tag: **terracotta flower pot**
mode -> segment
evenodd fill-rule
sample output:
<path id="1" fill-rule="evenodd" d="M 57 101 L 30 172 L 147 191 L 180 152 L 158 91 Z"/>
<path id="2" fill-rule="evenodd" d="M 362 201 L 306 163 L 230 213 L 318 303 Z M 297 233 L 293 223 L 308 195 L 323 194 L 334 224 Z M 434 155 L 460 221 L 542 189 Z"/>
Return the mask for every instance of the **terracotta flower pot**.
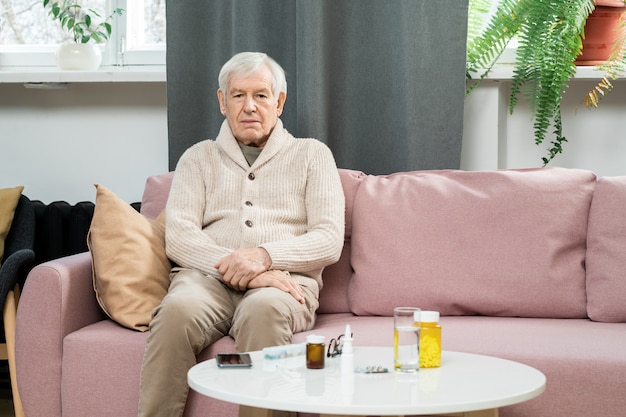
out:
<path id="1" fill-rule="evenodd" d="M 596 8 L 588 18 L 585 27 L 585 39 L 583 39 L 583 49 L 581 54 L 576 61 L 576 65 L 598 65 L 604 63 L 609 57 L 612 51 L 612 47 L 618 37 L 624 35 L 620 33 L 619 27 L 626 15 L 626 9 L 623 0 L 598 0 Z M 605 7 L 601 4 L 607 4 Z M 614 7 L 618 5 L 622 7 Z"/>
<path id="2" fill-rule="evenodd" d="M 626 3 L 622 0 L 597 0 L 594 2 L 596 6 L 601 6 L 620 7 L 626 7 Z"/>

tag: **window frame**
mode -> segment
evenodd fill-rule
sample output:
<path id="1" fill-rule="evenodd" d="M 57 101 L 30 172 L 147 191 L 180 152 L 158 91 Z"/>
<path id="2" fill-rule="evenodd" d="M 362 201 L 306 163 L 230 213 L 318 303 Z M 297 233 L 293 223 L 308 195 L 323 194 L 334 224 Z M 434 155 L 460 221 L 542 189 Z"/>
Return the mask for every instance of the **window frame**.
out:
<path id="1" fill-rule="evenodd" d="M 100 45 L 102 53 L 102 67 L 120 66 L 118 67 L 131 66 L 156 65 L 163 66 L 166 62 L 166 45 L 147 45 L 142 49 L 125 50 L 125 42 L 127 27 L 127 13 L 123 13 L 122 16 L 113 16 L 112 24 L 113 28 L 109 41 Z M 56 67 L 56 53 L 57 45 L 0 45 L 0 69 L 8 69 L 12 67 L 39 68 Z M 128 0 L 106 0 L 105 12 L 107 16 L 116 8 L 127 9 Z M 137 0 L 130 0 L 136 7 Z"/>

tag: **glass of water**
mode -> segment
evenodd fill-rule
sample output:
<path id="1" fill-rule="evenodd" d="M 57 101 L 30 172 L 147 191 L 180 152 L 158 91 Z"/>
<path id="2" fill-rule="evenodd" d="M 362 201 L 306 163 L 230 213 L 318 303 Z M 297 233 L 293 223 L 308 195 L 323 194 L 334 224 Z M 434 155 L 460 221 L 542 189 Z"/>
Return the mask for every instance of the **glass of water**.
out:
<path id="1" fill-rule="evenodd" d="M 420 309 L 415 307 L 396 307 L 394 310 L 394 367 L 397 372 L 413 373 L 418 372 L 419 368 Z"/>

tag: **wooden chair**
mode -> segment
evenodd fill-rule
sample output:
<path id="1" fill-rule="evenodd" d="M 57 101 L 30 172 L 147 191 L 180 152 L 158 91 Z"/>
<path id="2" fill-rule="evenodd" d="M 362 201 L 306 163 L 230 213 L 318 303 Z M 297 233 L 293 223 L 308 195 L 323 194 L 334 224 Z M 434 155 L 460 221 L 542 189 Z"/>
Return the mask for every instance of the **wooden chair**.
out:
<path id="1" fill-rule="evenodd" d="M 10 230 L 5 242 L 5 249 L 4 258 L 0 267 L 0 308 L 3 312 L 3 322 L 5 338 L 5 342 L 0 344 L 0 360 L 8 360 L 14 408 L 16 417 L 25 417 L 17 385 L 15 365 L 15 339 L 16 317 L 20 291 L 35 260 L 35 254 L 33 250 L 35 235 L 35 212 L 30 200 L 22 194 L 18 203 Z"/>

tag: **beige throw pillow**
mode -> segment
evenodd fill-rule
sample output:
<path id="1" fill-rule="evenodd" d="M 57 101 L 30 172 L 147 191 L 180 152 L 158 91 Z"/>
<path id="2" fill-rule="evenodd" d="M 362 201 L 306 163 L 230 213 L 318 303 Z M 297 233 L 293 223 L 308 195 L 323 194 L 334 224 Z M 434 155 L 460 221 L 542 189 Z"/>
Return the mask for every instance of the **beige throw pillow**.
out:
<path id="1" fill-rule="evenodd" d="M 5 246 L 5 240 L 9 232 L 14 216 L 15 210 L 24 187 L 19 185 L 18 187 L 10 188 L 0 189 L 0 266 L 3 259 Z"/>
<path id="2" fill-rule="evenodd" d="M 140 331 L 147 331 L 151 318 L 152 310 L 160 304 L 168 289 L 171 264 L 165 253 L 165 216 L 164 212 L 153 220 L 146 218 L 104 186 L 96 184 L 97 193 L 93 218 L 87 240 L 92 257 L 94 287 L 99 304 L 109 317 L 123 326 Z"/>

